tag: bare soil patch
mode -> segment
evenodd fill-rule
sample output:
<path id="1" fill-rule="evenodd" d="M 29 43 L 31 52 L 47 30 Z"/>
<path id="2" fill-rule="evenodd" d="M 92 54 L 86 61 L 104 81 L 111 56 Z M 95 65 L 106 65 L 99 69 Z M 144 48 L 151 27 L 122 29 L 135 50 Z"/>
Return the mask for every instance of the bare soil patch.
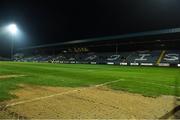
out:
<path id="1" fill-rule="evenodd" d="M 59 95 L 35 101 L 29 102 L 8 107 L 2 112 L 0 112 L 0 118 L 8 118 L 8 113 L 17 114 L 16 116 L 22 116 L 26 118 L 43 119 L 102 119 L 144 119 L 149 118 L 154 119 L 159 118 L 170 111 L 175 107 L 175 98 L 171 96 L 163 96 L 155 98 L 147 97 L 138 94 L 134 94 L 120 91 L 115 91 L 102 86 L 98 87 L 82 88 L 76 88 L 54 87 L 43 87 L 37 86 L 21 85 L 25 89 L 20 89 L 12 92 L 20 98 L 7 101 L 3 104 L 8 104 L 29 100 L 40 97 L 49 96 L 55 94 Z M 67 93 L 65 94 L 60 94 L 58 93 Z"/>

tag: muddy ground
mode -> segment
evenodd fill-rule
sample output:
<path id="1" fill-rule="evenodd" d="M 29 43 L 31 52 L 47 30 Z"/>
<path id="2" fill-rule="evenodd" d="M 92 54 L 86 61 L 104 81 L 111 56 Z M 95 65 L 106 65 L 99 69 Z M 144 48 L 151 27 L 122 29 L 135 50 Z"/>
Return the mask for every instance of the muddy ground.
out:
<path id="1" fill-rule="evenodd" d="M 175 106 L 175 98 L 171 96 L 162 96 L 155 98 L 149 97 L 145 97 L 141 95 L 119 91 L 112 90 L 106 87 L 99 86 L 99 87 L 82 88 L 48 87 L 33 86 L 25 85 L 20 86 L 24 88 L 11 92 L 19 98 L 8 101 L 0 102 L 1 106 L 4 105 L 10 105 L 6 108 L 2 106 L 0 113 L 0 118 L 16 118 L 51 119 L 79 119 L 77 118 L 86 119 L 130 119 L 128 118 L 135 119 L 144 119 L 149 118 L 153 119 L 160 118 L 172 110 Z M 173 118 L 173 116 L 170 117 Z"/>

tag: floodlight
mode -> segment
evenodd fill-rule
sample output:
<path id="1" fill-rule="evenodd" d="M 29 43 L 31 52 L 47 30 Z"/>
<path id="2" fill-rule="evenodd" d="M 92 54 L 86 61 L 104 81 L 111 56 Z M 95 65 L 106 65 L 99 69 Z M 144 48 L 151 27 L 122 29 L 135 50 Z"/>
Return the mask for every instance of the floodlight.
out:
<path id="1" fill-rule="evenodd" d="M 17 28 L 16 24 L 10 24 L 8 27 L 8 31 L 12 34 L 16 34 L 17 30 Z"/>
<path id="2" fill-rule="evenodd" d="M 17 24 L 11 23 L 13 24 L 9 24 L 6 28 L 7 32 L 9 32 L 11 34 L 12 38 L 11 52 L 11 58 L 13 61 L 14 47 L 14 41 L 15 43 L 14 38 L 16 34 L 17 36 L 18 29 L 16 25 Z"/>

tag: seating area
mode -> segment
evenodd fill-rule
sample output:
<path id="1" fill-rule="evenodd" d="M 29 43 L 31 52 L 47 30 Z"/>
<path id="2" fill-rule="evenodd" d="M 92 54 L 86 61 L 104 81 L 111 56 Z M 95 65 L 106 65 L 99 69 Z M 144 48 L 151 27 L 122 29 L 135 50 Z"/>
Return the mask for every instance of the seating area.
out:
<path id="1" fill-rule="evenodd" d="M 176 64 L 180 63 L 180 51 L 167 51 L 164 56 L 161 62 L 164 63 Z"/>
<path id="2" fill-rule="evenodd" d="M 14 59 L 14 61 L 33 62 L 41 62 L 60 63 L 71 63 L 76 64 L 74 63 L 91 64 L 107 64 L 126 65 L 136 65 L 151 66 L 155 65 L 164 66 L 169 66 L 172 64 L 176 66 L 178 66 L 179 63 L 180 65 L 180 58 L 179 60 L 180 55 L 180 51 L 175 50 L 173 51 L 150 51 L 146 50 L 148 51 L 143 51 L 125 52 L 115 53 L 111 52 L 105 53 L 97 53 L 93 52 L 85 53 L 63 53 L 56 55 L 39 55 L 23 57 L 17 57 L 17 55 Z"/>
<path id="3" fill-rule="evenodd" d="M 133 65 L 141 65 L 139 64 L 146 65 L 155 65 L 158 59 L 161 52 L 162 51 L 139 51 L 135 52 L 132 52 L 132 55 L 131 53 L 127 59 L 127 62 L 132 64 Z"/>

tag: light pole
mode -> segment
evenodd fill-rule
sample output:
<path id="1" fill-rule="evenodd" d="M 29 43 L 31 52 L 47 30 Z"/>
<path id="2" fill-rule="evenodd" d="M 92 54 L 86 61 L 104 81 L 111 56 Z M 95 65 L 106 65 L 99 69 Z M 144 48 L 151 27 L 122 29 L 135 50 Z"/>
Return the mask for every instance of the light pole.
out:
<path id="1" fill-rule="evenodd" d="M 17 32 L 17 28 L 16 24 L 11 24 L 8 26 L 8 30 L 10 33 L 12 38 L 11 51 L 11 60 L 13 60 L 14 48 L 14 37 Z"/>

